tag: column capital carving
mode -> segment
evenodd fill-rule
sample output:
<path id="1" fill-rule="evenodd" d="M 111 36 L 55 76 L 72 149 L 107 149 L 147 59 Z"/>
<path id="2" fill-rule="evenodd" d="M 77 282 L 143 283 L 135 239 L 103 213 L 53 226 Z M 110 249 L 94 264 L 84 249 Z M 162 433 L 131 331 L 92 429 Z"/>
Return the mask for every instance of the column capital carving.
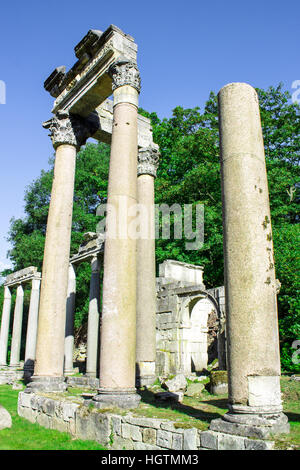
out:
<path id="1" fill-rule="evenodd" d="M 60 145 L 64 144 L 73 145 L 79 150 L 82 144 L 83 146 L 87 139 L 96 132 L 97 128 L 96 120 L 92 119 L 83 118 L 77 115 L 74 115 L 65 111 L 58 111 L 51 119 L 43 123 L 43 127 L 50 130 L 50 136 L 55 149 Z"/>
<path id="2" fill-rule="evenodd" d="M 112 89 L 113 91 L 118 88 L 122 86 L 127 85 L 131 86 L 137 90 L 139 94 L 141 87 L 141 82 L 139 70 L 136 63 L 127 59 L 119 59 L 110 66 L 109 70 L 109 74 L 112 79 Z"/>
<path id="3" fill-rule="evenodd" d="M 146 147 L 139 149 L 138 153 L 138 157 L 137 174 L 139 176 L 143 174 L 147 174 L 156 177 L 156 174 L 159 163 L 160 154 L 158 148 L 153 146 L 149 146 L 151 147 Z"/>

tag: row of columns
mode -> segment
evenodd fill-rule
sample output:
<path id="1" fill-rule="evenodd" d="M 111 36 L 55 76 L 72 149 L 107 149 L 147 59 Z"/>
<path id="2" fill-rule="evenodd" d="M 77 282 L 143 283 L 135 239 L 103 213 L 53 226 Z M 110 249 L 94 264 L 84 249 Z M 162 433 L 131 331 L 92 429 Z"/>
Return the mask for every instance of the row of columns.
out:
<path id="1" fill-rule="evenodd" d="M 38 318 L 40 286 L 40 278 L 36 277 L 31 279 L 31 291 L 28 318 L 26 340 L 24 367 L 24 375 L 32 373 L 35 357 Z M 20 366 L 20 356 L 23 316 L 23 312 L 24 292 L 22 283 L 17 283 L 16 298 L 14 311 L 12 335 L 11 351 L 9 367 L 17 370 Z M 0 368 L 7 368 L 8 336 L 9 332 L 11 308 L 11 289 L 15 285 L 4 285 L 4 299 L 0 335 Z"/>
<path id="2" fill-rule="evenodd" d="M 154 233 L 154 179 L 158 162 L 158 148 L 142 149 L 137 179 L 137 122 L 138 96 L 140 89 L 140 77 L 136 63 L 121 59 L 110 68 L 114 101 L 110 165 L 108 189 L 108 204 L 114 207 L 119 215 L 124 203 L 127 210 L 122 216 L 126 234 L 116 233 L 114 237 L 106 237 L 104 255 L 103 303 L 101 325 L 100 354 L 100 387 L 94 403 L 100 407 L 109 404 L 130 407 L 137 406 L 140 398 L 135 389 L 137 361 L 140 381 L 154 379 L 155 355 L 155 266 Z M 63 359 L 65 355 L 65 371 L 71 370 L 73 343 L 72 327 L 74 318 L 75 279 L 74 268 L 69 267 L 69 256 L 76 152 L 93 131 L 88 122 L 79 117 L 59 111 L 44 127 L 49 128 L 56 153 L 54 176 L 47 227 L 43 267 L 35 369 L 28 388 L 52 391 L 65 390 Z M 94 376 L 96 366 L 97 336 L 99 329 L 99 307 L 96 300 L 99 296 L 99 261 L 94 259 L 92 266 L 91 296 L 88 335 L 95 340 L 88 343 L 87 375 Z M 130 209 L 139 202 L 146 204 L 151 218 L 151 240 L 137 242 L 127 231 L 131 220 Z M 113 212 L 108 211 L 106 219 L 107 233 L 115 223 Z M 64 339 L 65 324 L 67 328 L 66 342 Z M 142 275 L 144 282 L 139 283 Z M 136 342 L 138 346 L 136 357 Z"/>

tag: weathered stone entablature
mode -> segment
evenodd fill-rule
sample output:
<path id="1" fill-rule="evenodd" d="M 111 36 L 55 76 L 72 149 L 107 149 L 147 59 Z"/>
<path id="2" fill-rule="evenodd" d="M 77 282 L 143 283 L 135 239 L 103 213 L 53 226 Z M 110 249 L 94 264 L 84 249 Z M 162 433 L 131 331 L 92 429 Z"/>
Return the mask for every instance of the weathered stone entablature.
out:
<path id="1" fill-rule="evenodd" d="M 137 172 L 138 176 L 145 174 L 152 175 L 150 176 L 156 177 L 157 169 L 158 168 L 160 155 L 158 145 L 154 144 L 150 146 L 139 149 L 138 156 L 138 163 Z"/>
<path id="2" fill-rule="evenodd" d="M 84 234 L 84 239 L 79 248 L 78 252 L 70 258 L 70 263 L 75 265 L 76 264 L 80 264 L 81 262 L 88 261 L 92 260 L 95 256 L 103 255 L 104 251 L 104 234 L 100 233 L 88 232 Z"/>
<path id="3" fill-rule="evenodd" d="M 137 90 L 140 94 L 141 87 L 141 83 L 140 74 L 136 62 L 129 60 L 125 58 L 120 58 L 109 68 L 109 73 L 112 78 L 112 89 L 113 91 L 122 86 L 127 85 L 131 86 Z"/>
<path id="4" fill-rule="evenodd" d="M 108 72 L 111 65 L 121 57 L 126 58 L 129 62 L 136 63 L 137 46 L 131 36 L 126 34 L 114 25 L 112 25 L 103 33 L 98 30 L 90 30 L 74 49 L 78 60 L 68 72 L 65 72 L 65 66 L 57 67 L 45 82 L 44 87 L 50 94 L 56 98 L 52 112 L 56 113 L 59 110 L 68 110 L 74 114 L 78 114 L 85 117 L 111 95 L 112 87 L 112 79 Z"/>
<path id="5" fill-rule="evenodd" d="M 41 273 L 37 271 L 37 267 L 31 266 L 15 272 L 8 275 L 4 283 L 4 286 L 9 287 L 13 287 L 14 285 L 18 285 L 23 283 L 28 282 L 34 279 L 41 279 Z"/>

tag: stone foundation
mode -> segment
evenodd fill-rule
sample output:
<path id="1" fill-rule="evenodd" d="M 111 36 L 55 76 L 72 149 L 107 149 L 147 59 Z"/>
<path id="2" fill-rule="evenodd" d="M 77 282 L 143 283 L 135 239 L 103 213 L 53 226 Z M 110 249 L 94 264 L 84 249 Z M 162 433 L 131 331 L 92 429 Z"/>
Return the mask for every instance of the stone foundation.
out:
<path id="1" fill-rule="evenodd" d="M 18 414 L 33 423 L 37 423 L 46 428 L 66 432 L 79 439 L 96 441 L 108 448 L 114 450 L 234 450 L 269 450 L 274 448 L 274 442 L 263 440 L 253 439 L 211 431 L 204 431 L 194 428 L 187 429 L 178 427 L 176 422 L 172 422 L 166 419 L 150 418 L 137 416 L 130 412 L 120 414 L 107 410 L 100 411 L 85 405 L 82 397 L 50 397 L 45 394 L 30 393 L 20 392 L 18 402 Z"/>

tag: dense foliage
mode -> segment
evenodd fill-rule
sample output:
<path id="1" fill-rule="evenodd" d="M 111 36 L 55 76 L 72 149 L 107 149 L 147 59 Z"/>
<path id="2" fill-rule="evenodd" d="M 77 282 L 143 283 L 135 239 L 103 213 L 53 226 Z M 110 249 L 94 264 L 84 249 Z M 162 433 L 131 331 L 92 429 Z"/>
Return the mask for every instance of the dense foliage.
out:
<path id="1" fill-rule="evenodd" d="M 204 280 L 207 287 L 223 285 L 222 218 L 219 157 L 217 102 L 215 94 L 211 93 L 202 113 L 199 108 L 187 109 L 176 107 L 171 118 L 160 120 L 155 113 L 139 110 L 152 121 L 154 141 L 160 145 L 161 160 L 156 181 L 156 204 L 175 204 L 203 203 L 205 212 L 204 244 L 201 250 L 185 250 L 185 240 L 157 239 L 156 250 L 157 264 L 170 258 L 204 266 Z M 276 272 L 282 286 L 278 297 L 282 363 L 285 370 L 300 370 L 300 365 L 292 364 L 292 342 L 300 337 L 299 272 L 299 171 L 300 145 L 300 106 L 291 103 L 289 94 L 280 86 L 266 90 L 258 90 L 260 101 L 267 167 L 275 252 Z M 98 204 L 106 201 L 109 158 L 109 147 L 104 144 L 89 143 L 78 153 L 77 160 L 71 250 L 76 253 L 84 232 L 96 230 L 97 218 L 95 214 Z M 53 159 L 50 170 L 42 172 L 40 177 L 25 190 L 25 218 L 12 220 L 8 239 L 13 247 L 8 254 L 16 270 L 31 265 L 42 267 L 43 248 L 53 173 Z M 78 269 L 76 321 L 76 328 L 81 331 L 86 321 L 88 305 L 88 288 L 90 269 L 86 263 Z"/>

